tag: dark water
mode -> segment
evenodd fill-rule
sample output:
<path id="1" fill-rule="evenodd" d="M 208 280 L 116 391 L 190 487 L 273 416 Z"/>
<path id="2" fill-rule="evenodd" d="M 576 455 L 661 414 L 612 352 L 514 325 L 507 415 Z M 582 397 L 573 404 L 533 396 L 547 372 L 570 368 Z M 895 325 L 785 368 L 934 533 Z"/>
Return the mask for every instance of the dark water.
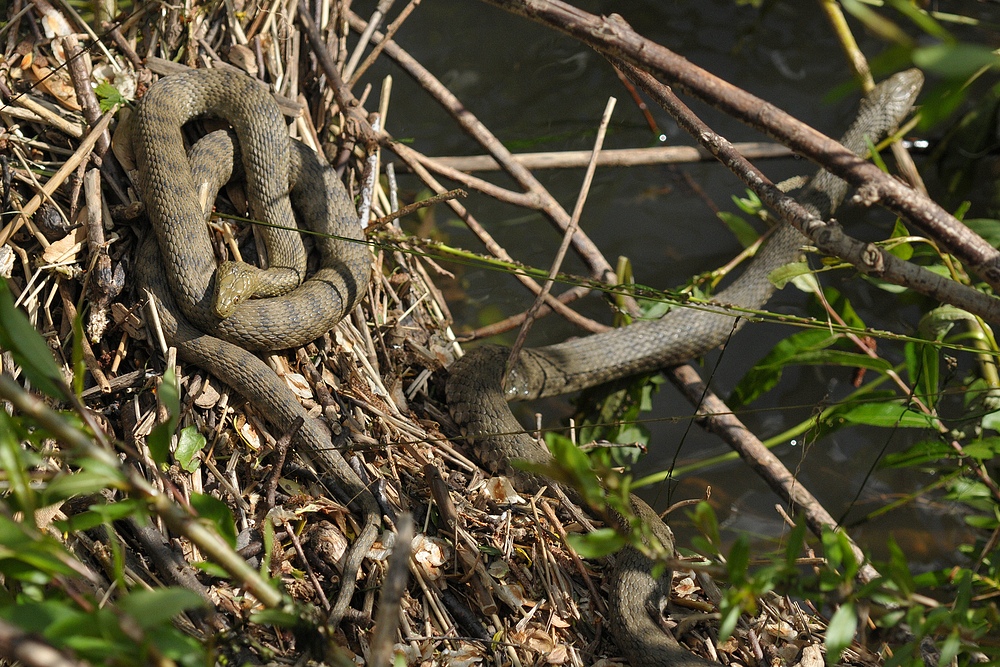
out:
<path id="1" fill-rule="evenodd" d="M 449 87 L 500 139 L 521 151 L 589 149 L 609 95 L 619 100 L 604 148 L 642 147 L 660 144 L 605 60 L 575 41 L 481 3 L 452 0 L 425 0 L 396 40 Z M 772 102 L 832 136 L 839 136 L 854 111 L 857 95 L 831 99 L 830 91 L 850 78 L 840 48 L 815 3 L 780 3 L 765 15 L 729 0 L 686 2 L 576 2 L 592 13 L 619 12 L 642 34 L 678 52 L 696 64 Z M 613 265 L 620 254 L 632 259 L 638 282 L 664 288 L 681 284 L 690 276 L 723 265 L 741 249 L 704 200 L 669 168 L 598 169 L 581 224 Z M 919 433 L 851 428 L 807 445 L 788 443 L 774 451 L 831 513 L 852 522 L 901 494 L 911 493 L 933 480 L 919 471 L 871 470 L 883 453 L 903 450 Z M 699 496 L 711 485 L 712 501 L 727 528 L 767 538 L 781 534 L 781 523 L 773 507 L 780 500 L 739 461 L 687 476 L 671 493 L 671 501 Z M 851 529 L 856 539 L 879 554 L 891 533 L 915 560 L 937 564 L 956 561 L 955 546 L 968 538 L 960 517 L 951 515 L 952 507 L 929 499 Z M 387 130 L 429 155 L 482 154 L 482 150 L 401 71 L 384 64 L 367 78 L 376 83 L 387 72 L 395 77 Z M 807 418 L 821 402 L 838 400 L 851 391 L 849 370 L 808 368 L 789 371 L 777 389 L 739 414 L 749 428 L 762 439 L 777 434 Z M 715 437 L 686 425 L 693 408 L 668 384 L 658 396 L 648 425 L 653 438 L 640 474 L 666 468 L 675 458 L 682 463 L 726 452 L 729 448 Z M 547 268 L 560 238 L 542 217 L 472 194 L 465 204 L 516 259 Z M 525 309 L 531 299 L 515 280 L 484 270 L 461 269 L 459 282 L 467 301 L 451 304 L 460 328 L 473 327 Z M 710 354 L 702 370 L 724 397 L 748 369 L 792 329 L 764 323 L 743 328 L 722 355 Z M 869 325 L 905 333 L 915 330 L 917 310 L 897 308 L 894 298 L 844 274 L 823 277 L 848 293 Z M 716 163 L 701 163 L 680 167 L 718 207 L 735 212 L 730 196 L 743 193 L 742 183 Z M 536 176 L 572 211 L 583 170 L 537 171 Z M 893 222 L 889 214 L 876 212 L 839 214 L 860 237 L 885 237 Z M 690 104 L 708 124 L 734 142 L 761 140 L 752 130 L 697 103 Z M 481 246 L 442 208 L 435 212 L 438 228 L 452 244 L 478 250 Z M 554 317 L 535 327 L 530 344 L 553 342 L 580 333 Z M 787 159 L 760 163 L 774 181 L 814 170 L 803 160 Z M 789 287 L 768 304 L 771 311 L 803 314 L 807 299 Z M 662 111 L 653 110 L 666 144 L 693 144 Z M 862 49 L 872 58 L 884 48 L 855 26 Z M 547 403 L 541 407 L 552 424 L 569 410 L 565 403 Z M 607 308 L 595 299 L 580 306 L 588 314 L 608 321 Z M 646 492 L 648 499 L 664 507 L 668 494 L 665 486 Z M 901 350 L 885 344 L 883 353 L 895 363 L 901 360 Z M 564 270 L 582 272 L 582 264 L 570 258 Z M 363 15 L 373 3 L 358 3 L 354 9 Z M 486 176 L 507 186 L 509 179 L 497 174 Z"/>

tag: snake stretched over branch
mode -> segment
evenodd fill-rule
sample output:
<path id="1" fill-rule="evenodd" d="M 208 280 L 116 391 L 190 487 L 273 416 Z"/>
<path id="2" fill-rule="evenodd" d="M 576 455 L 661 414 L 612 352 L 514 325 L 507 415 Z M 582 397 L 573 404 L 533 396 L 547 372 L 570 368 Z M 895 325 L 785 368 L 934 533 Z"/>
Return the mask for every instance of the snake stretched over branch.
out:
<path id="1" fill-rule="evenodd" d="M 300 416 L 305 420 L 295 439 L 296 449 L 319 465 L 363 515 L 362 529 L 348 556 L 340 594 L 331 615 L 338 622 L 349 604 L 359 563 L 376 537 L 381 516 L 373 497 L 336 449 L 324 427 L 309 416 L 271 369 L 249 351 L 295 348 L 323 334 L 357 303 L 369 279 L 369 258 L 361 236 L 352 205 L 335 174 L 310 150 L 289 139 L 273 101 L 248 76 L 215 70 L 198 70 L 162 79 L 138 105 L 132 131 L 142 196 L 156 233 L 142 243 L 135 267 L 141 282 L 155 298 L 163 331 L 181 358 L 208 370 L 250 401 L 273 426 L 284 431 Z M 755 309 L 764 306 L 774 289 L 767 277 L 773 270 L 798 258 L 803 237 L 787 224 L 778 228 L 742 275 L 714 300 L 720 307 L 697 310 L 678 308 L 659 320 L 543 348 L 523 350 L 505 392 L 501 385 L 508 350 L 495 346 L 479 347 L 452 365 L 446 390 L 450 411 L 485 464 L 504 473 L 511 458 L 545 463 L 550 456 L 537 442 L 526 436 L 507 406 L 507 400 L 557 395 L 689 360 L 726 340 L 738 319 L 724 305 Z M 221 315 L 214 305 L 215 261 L 206 235 L 195 170 L 223 165 L 215 187 L 227 178 L 236 152 L 231 142 L 201 146 L 207 156 L 188 161 L 180 131 L 187 119 L 206 115 L 227 119 L 235 131 L 253 217 L 285 227 L 294 227 L 293 205 L 313 230 L 333 236 L 317 239 L 321 268 L 296 288 L 306 269 L 298 237 L 272 237 L 268 250 L 278 283 L 262 292 L 270 297 L 244 301 Z M 669 596 L 670 577 L 651 578 L 652 563 L 636 550 L 620 552 L 610 576 L 612 631 L 620 648 L 635 666 L 705 664 L 661 631 L 650 612 Z M 919 73 L 907 71 L 882 84 L 867 98 L 843 143 L 858 153 L 895 126 L 911 105 L 920 84 Z M 825 172 L 816 177 L 802 198 L 818 215 L 829 215 L 843 197 L 848 186 Z M 645 503 L 634 497 L 633 509 L 651 525 L 654 536 L 669 550 L 674 545 L 669 529 Z M 523 482 L 538 483 L 520 474 Z"/>
<path id="2" fill-rule="evenodd" d="M 764 306 L 775 289 L 768 276 L 777 269 L 798 259 L 806 238 L 788 223 L 781 223 L 737 280 L 713 299 L 720 307 L 674 309 L 658 321 L 640 323 L 546 347 L 523 349 L 513 367 L 506 370 L 509 348 L 493 345 L 478 347 L 451 365 L 447 389 L 448 408 L 482 461 L 493 470 L 514 475 L 522 485 L 538 486 L 544 481 L 510 468 L 510 461 L 518 459 L 538 464 L 551 463 L 551 454 L 525 431 L 509 409 L 508 401 L 527 400 L 569 393 L 638 374 L 648 373 L 695 358 L 725 342 L 744 321 L 725 305 L 756 311 Z M 610 578 L 609 612 L 612 632 L 620 648 L 634 667 L 677 667 L 710 664 L 684 650 L 662 630 L 656 619 L 670 594 L 670 571 L 657 580 L 650 576 L 654 563 L 639 551 L 628 546 L 618 553 Z M 924 79 L 918 70 L 908 70 L 889 78 L 864 98 L 856 118 L 841 141 L 858 155 L 897 127 L 915 100 Z M 801 203 L 816 217 L 827 218 L 841 202 L 849 186 L 823 170 L 814 177 L 801 196 Z M 671 530 L 645 502 L 633 495 L 630 501 L 635 514 L 649 525 L 651 532 L 667 551 L 674 550 Z"/>

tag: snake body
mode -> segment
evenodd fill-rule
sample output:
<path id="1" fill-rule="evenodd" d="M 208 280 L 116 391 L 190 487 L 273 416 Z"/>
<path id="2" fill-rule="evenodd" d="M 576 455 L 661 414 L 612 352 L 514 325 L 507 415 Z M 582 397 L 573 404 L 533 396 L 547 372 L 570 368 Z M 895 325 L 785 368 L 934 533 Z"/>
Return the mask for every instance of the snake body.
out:
<path id="1" fill-rule="evenodd" d="M 760 309 L 775 290 L 768 277 L 773 270 L 797 260 L 805 238 L 788 223 L 781 224 L 737 281 L 714 297 L 719 306 L 704 309 L 676 308 L 658 321 L 642 323 L 545 347 L 524 349 L 509 374 L 506 392 L 502 384 L 509 348 L 493 345 L 476 348 L 452 365 L 446 389 L 450 411 L 484 464 L 496 471 L 513 475 L 521 486 L 537 486 L 541 481 L 511 469 L 508 462 L 517 459 L 538 463 L 551 462 L 551 456 L 540 443 L 526 434 L 506 403 L 562 394 L 688 361 L 723 343 L 743 321 L 724 306 Z M 634 667 L 677 667 L 712 664 L 682 649 L 654 620 L 670 592 L 670 572 L 657 580 L 650 575 L 654 563 L 633 548 L 621 550 L 610 575 L 609 618 L 615 641 Z M 867 152 L 868 141 L 876 142 L 895 129 L 914 101 L 923 81 L 920 72 L 912 69 L 889 78 L 867 96 L 842 143 L 856 153 Z M 828 217 L 847 193 L 847 183 L 821 170 L 800 198 L 814 216 Z M 672 532 L 646 503 L 633 495 L 632 506 L 664 547 L 673 550 Z"/>
<path id="2" fill-rule="evenodd" d="M 373 496 L 332 444 L 328 430 L 308 413 L 274 372 L 248 350 L 277 350 L 301 346 L 331 329 L 361 298 L 369 281 L 370 263 L 363 239 L 354 208 L 336 173 L 311 150 L 289 138 L 275 101 L 247 76 L 225 70 L 193 70 L 159 80 L 138 104 L 131 126 L 131 144 L 137 160 L 139 189 L 155 234 L 148 234 L 140 247 L 135 269 L 139 282 L 155 297 L 162 332 L 181 358 L 212 373 L 244 397 L 279 431 L 287 431 L 298 417 L 304 419 L 294 441 L 296 451 L 317 464 L 364 517 L 361 531 L 346 558 L 340 593 L 330 616 L 336 625 L 349 605 L 360 563 L 377 537 L 381 517 Z M 245 301 L 226 319 L 217 316 L 212 305 L 215 262 L 198 197 L 196 172 L 214 175 L 215 189 L 227 180 L 236 153 L 241 159 L 253 216 L 286 228 L 295 226 L 293 206 L 308 227 L 329 237 L 316 237 L 321 260 L 316 273 L 295 289 L 305 270 L 304 253 L 298 234 L 278 235 L 267 246 L 270 258 L 279 260 L 264 279 L 277 277 L 275 292 L 293 290 L 281 296 Z M 185 122 L 200 116 L 215 116 L 229 121 L 238 137 L 239 151 L 225 141 L 202 145 L 190 167 L 180 131 Z"/>

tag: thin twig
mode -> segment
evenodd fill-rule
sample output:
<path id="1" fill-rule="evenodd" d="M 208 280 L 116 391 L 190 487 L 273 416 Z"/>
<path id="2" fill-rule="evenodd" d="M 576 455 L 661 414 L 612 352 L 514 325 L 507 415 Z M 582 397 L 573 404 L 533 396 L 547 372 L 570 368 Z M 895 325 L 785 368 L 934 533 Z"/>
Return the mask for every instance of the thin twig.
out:
<path id="1" fill-rule="evenodd" d="M 555 278 L 558 274 L 573 237 L 579 226 L 579 222 L 590 188 L 596 168 L 597 157 L 600 153 L 609 123 L 617 100 L 612 96 L 608 101 L 600 123 L 591 156 L 570 221 L 550 268 L 548 276 L 534 302 L 528 310 L 508 357 L 504 379 L 504 385 L 507 379 L 507 375 L 515 366 L 521 350 L 537 314 L 550 293 Z"/>
<path id="2" fill-rule="evenodd" d="M 526 168 L 517 162 L 510 152 L 468 108 L 436 78 L 397 44 L 376 31 L 371 38 L 375 42 L 385 41 L 385 53 L 395 61 L 437 100 L 470 136 L 476 139 L 516 182 L 529 193 L 539 198 L 538 210 L 544 213 L 563 233 L 570 223 L 570 216 L 557 201 Z M 610 284 L 616 282 L 613 268 L 593 242 L 583 233 L 579 231 L 573 237 L 573 246 L 594 277 Z M 352 11 L 349 15 L 350 26 L 359 32 L 363 32 L 368 25 Z"/>
<path id="3" fill-rule="evenodd" d="M 394 545 L 390 556 L 385 580 L 382 585 L 375 625 L 371 641 L 371 653 L 369 665 L 390 665 L 392 656 L 395 633 L 398 626 L 402 600 L 408 580 L 411 546 L 414 536 L 414 522 L 411 514 L 407 512 L 400 515 Z"/>
<path id="4" fill-rule="evenodd" d="M 108 126 L 113 117 L 113 113 L 107 113 L 101 119 L 91 130 L 74 153 L 46 183 L 42 188 L 43 192 L 35 195 L 30 201 L 21 208 L 16 219 L 7 225 L 0 233 L 0 245 L 6 243 L 35 212 L 43 201 L 43 197 L 50 197 L 65 180 L 89 154 Z"/>

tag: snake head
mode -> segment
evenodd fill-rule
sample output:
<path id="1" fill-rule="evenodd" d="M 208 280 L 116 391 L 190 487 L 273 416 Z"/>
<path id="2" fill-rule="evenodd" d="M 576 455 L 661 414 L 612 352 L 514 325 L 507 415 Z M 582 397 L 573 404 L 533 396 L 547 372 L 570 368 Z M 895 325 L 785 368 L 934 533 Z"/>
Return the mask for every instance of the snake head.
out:
<path id="1" fill-rule="evenodd" d="M 240 304 L 245 300 L 253 296 L 257 288 L 257 270 L 252 266 L 242 262 L 226 261 L 220 264 L 216 272 L 213 308 L 217 316 L 224 319 L 232 315 Z"/>

